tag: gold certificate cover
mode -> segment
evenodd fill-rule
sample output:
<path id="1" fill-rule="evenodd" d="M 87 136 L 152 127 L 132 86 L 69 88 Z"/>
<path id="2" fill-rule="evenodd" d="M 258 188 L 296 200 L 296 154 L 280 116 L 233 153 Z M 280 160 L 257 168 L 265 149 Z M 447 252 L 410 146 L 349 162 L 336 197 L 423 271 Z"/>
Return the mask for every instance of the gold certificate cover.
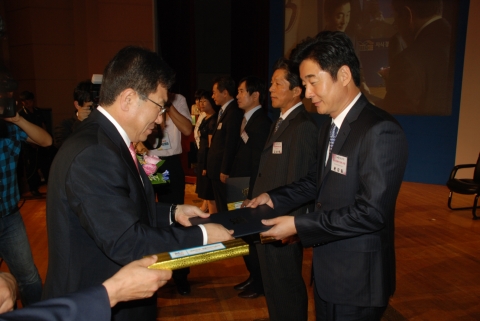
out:
<path id="1" fill-rule="evenodd" d="M 148 267 L 152 269 L 164 269 L 173 270 L 217 261 L 230 258 L 247 255 L 249 254 L 249 246 L 241 239 L 236 239 L 234 240 L 211 244 L 194 248 L 156 254 L 158 258 L 156 262 Z"/>

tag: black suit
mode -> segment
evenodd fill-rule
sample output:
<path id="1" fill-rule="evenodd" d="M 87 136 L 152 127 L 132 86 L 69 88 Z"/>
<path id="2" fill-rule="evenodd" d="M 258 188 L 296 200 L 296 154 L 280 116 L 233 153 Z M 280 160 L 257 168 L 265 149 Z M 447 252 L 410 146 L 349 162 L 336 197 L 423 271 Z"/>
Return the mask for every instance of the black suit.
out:
<path id="1" fill-rule="evenodd" d="M 66 321 L 101 321 L 110 320 L 111 314 L 110 302 L 105 288 L 101 285 L 68 295 L 57 298 L 42 301 L 24 308 L 0 315 L 0 321 L 19 321 L 24 320 L 47 321 L 55 321 L 59 320 Z"/>
<path id="2" fill-rule="evenodd" d="M 262 151 L 258 173 L 252 195 L 253 197 L 277 187 L 290 183 L 306 175 L 310 166 L 314 164 L 317 146 L 316 141 L 318 130 L 316 123 L 306 110 L 304 106 L 300 105 L 289 114 L 275 133 L 273 123 L 267 142 Z M 306 287 L 302 275 L 303 250 L 300 243 L 286 245 L 276 244 L 257 245 L 266 299 L 271 320 L 307 320 L 308 314 L 308 297 Z M 313 209 L 312 203 L 307 201 L 288 213 L 291 215 L 300 215 L 306 213 L 307 208 Z M 273 142 L 281 142 L 282 146 L 281 154 L 273 154 Z"/>
<path id="3" fill-rule="evenodd" d="M 263 109 L 264 108 L 260 108 L 253 113 L 247 123 L 244 129 L 245 133 L 244 138 L 240 137 L 232 167 L 230 177 L 250 177 L 249 186 L 249 190 L 247 198 L 251 200 L 259 165 L 261 153 L 269 135 L 270 127 L 272 122 Z M 243 239 L 249 243 L 249 254 L 243 257 L 247 268 L 253 280 L 253 286 L 256 293 L 262 293 L 264 292 L 260 266 L 256 247 L 253 243 L 253 239 L 248 237 Z"/>
<path id="4" fill-rule="evenodd" d="M 315 212 L 295 217 L 295 225 L 303 246 L 313 248 L 313 269 L 317 294 L 320 299 L 333 304 L 363 307 L 386 307 L 390 296 L 395 292 L 394 216 L 396 200 L 402 180 L 407 160 L 407 144 L 405 136 L 399 124 L 392 116 L 369 103 L 363 94 L 344 118 L 331 153 L 347 157 L 346 175 L 340 174 L 331 170 L 332 156 L 325 166 L 325 161 L 329 138 L 329 126 L 323 126 L 319 136 L 317 163 L 306 177 L 294 183 L 270 192 L 275 209 L 285 212 L 297 205 L 313 199 L 317 200 Z M 322 312 L 317 310 L 317 315 Z"/>
<path id="5" fill-rule="evenodd" d="M 203 241 L 201 229 L 196 227 L 186 229 L 174 228 L 169 225 L 169 205 L 156 203 L 152 186 L 141 165 L 138 170 L 122 137 L 112 123 L 100 111 L 94 111 L 79 127 L 62 146 L 54 160 L 48 188 L 47 209 L 47 226 L 49 245 L 49 265 L 43 295 L 44 299 L 57 297 L 100 284 L 114 274 L 123 266 L 146 255 L 201 245 Z M 118 303 L 113 313 L 115 320 L 156 320 L 156 300 L 154 296 L 149 299 Z"/>
<path id="6" fill-rule="evenodd" d="M 226 199 L 225 184 L 220 181 L 220 172 L 228 176 L 230 173 L 237 146 L 241 124 L 243 117 L 243 111 L 239 109 L 235 99 L 228 104 L 218 122 L 215 130 L 212 136 L 211 143 L 207 158 L 207 176 L 211 179 L 214 192 L 215 201 L 219 212 L 228 211 Z"/>

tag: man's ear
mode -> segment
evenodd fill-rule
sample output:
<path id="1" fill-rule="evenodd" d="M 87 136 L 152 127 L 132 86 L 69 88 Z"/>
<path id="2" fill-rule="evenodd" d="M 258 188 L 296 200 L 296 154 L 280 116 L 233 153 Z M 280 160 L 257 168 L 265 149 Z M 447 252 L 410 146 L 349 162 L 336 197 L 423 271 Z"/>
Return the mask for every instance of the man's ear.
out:
<path id="1" fill-rule="evenodd" d="M 345 65 L 341 66 L 337 73 L 337 81 L 341 81 L 342 85 L 345 86 L 352 81 L 352 76 L 351 71 L 349 67 Z"/>
<path id="2" fill-rule="evenodd" d="M 74 107 L 78 110 L 82 107 L 77 103 L 79 102 L 75 100 L 74 103 Z"/>
<path id="3" fill-rule="evenodd" d="M 302 90 L 302 88 L 298 86 L 296 87 L 294 87 L 292 91 L 293 91 L 293 93 L 294 97 L 299 96 L 301 96 Z"/>
<path id="4" fill-rule="evenodd" d="M 134 90 L 130 88 L 127 88 L 120 93 L 117 99 L 119 103 L 122 110 L 127 111 L 130 109 L 133 104 L 137 101 L 138 97 L 138 93 Z"/>

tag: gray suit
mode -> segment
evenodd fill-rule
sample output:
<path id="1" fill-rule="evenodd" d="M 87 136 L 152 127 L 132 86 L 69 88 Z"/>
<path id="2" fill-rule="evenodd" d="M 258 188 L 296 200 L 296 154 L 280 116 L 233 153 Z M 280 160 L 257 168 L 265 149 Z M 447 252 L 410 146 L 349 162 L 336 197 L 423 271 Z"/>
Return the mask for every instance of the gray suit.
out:
<path id="1" fill-rule="evenodd" d="M 253 191 L 252 198 L 262 193 L 283 185 L 288 184 L 304 176 L 315 161 L 317 145 L 316 141 L 318 130 L 316 123 L 306 110 L 304 106 L 300 104 L 283 122 L 277 131 L 273 133 L 275 123 L 271 127 L 270 135 L 262 152 L 257 177 Z M 269 315 L 271 320 L 307 320 L 308 296 L 302 274 L 303 249 L 300 243 L 288 245 L 275 244 L 257 245 Z M 289 215 L 297 215 L 304 214 L 309 206 L 312 210 L 312 203 L 306 202 L 289 212 Z M 274 142 L 283 144 L 281 154 L 273 154 L 273 146 Z"/>

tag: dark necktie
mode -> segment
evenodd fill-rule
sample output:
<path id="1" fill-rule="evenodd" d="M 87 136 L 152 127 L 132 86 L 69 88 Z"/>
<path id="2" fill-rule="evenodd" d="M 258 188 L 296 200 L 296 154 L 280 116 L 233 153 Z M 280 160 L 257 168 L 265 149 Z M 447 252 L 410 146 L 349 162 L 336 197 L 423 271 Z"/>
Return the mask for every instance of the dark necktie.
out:
<path id="1" fill-rule="evenodd" d="M 217 124 L 219 122 L 224 112 L 225 111 L 221 108 L 218 115 Z"/>
<path id="2" fill-rule="evenodd" d="M 331 156 L 333 146 L 338 133 L 338 127 L 334 124 L 336 123 L 332 123 L 332 125 L 330 129 L 330 138 L 329 153 Z"/>
<path id="3" fill-rule="evenodd" d="M 242 121 L 240 134 L 242 134 L 245 128 L 247 121 L 245 117 L 244 116 Z"/>
<path id="4" fill-rule="evenodd" d="M 277 121 L 275 125 L 274 132 L 275 133 L 278 129 L 282 123 L 283 122 L 283 118 L 279 117 L 279 119 Z"/>

